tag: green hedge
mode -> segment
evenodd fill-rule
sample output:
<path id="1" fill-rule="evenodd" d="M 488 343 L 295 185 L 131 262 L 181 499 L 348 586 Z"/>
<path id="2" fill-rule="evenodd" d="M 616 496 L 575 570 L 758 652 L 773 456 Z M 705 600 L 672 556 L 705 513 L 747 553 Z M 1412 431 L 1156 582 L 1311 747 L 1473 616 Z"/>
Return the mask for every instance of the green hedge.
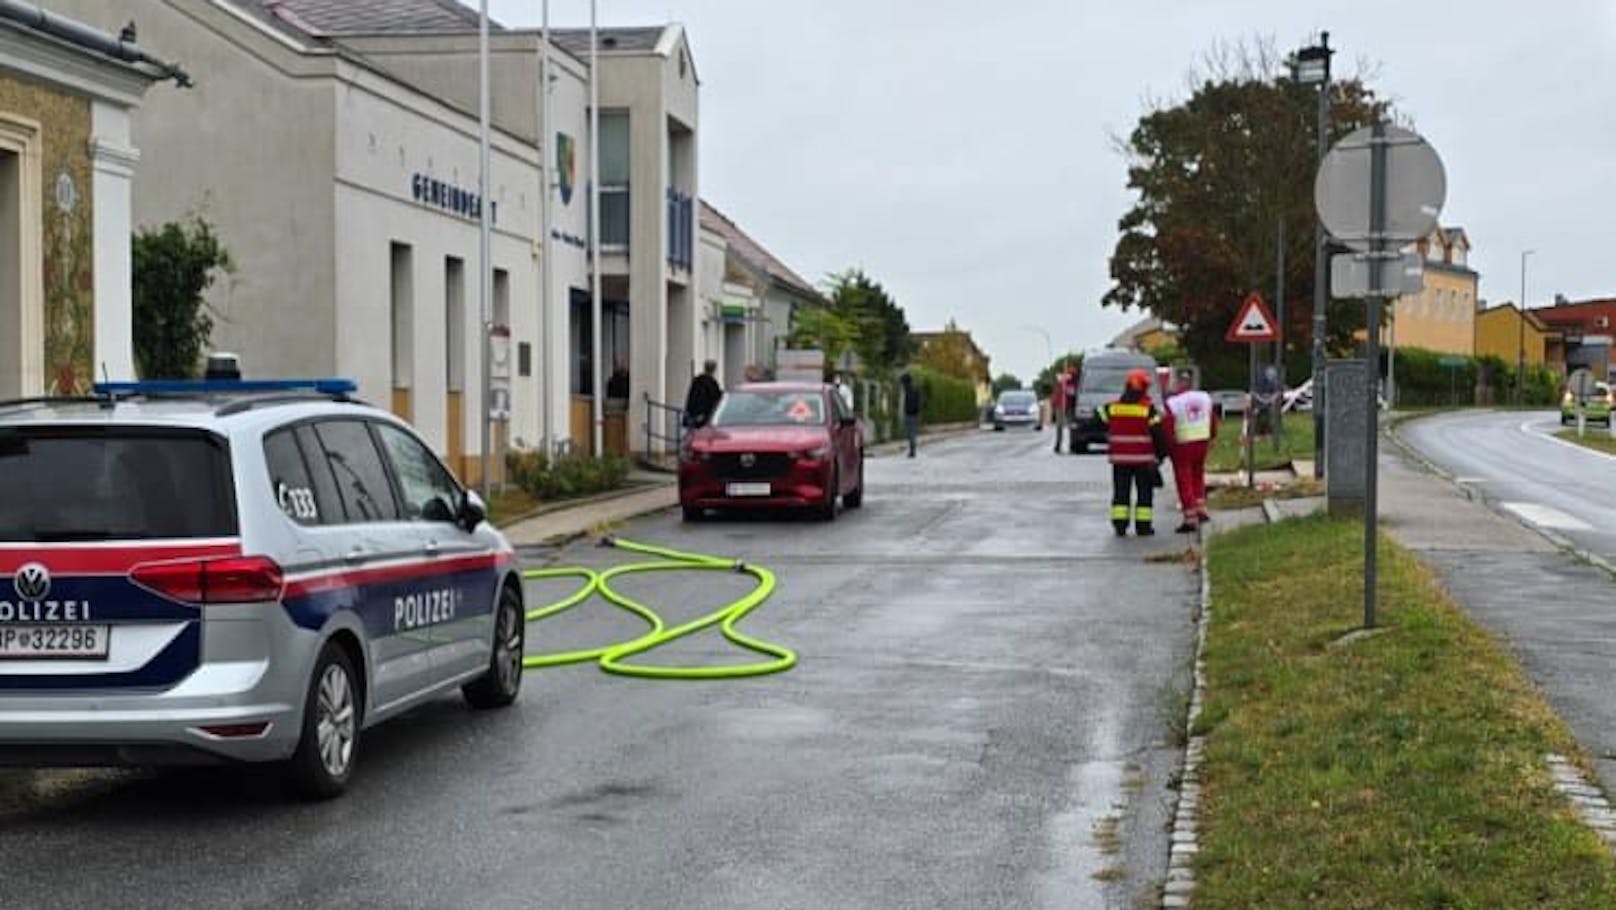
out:
<path id="1" fill-rule="evenodd" d="M 552 459 L 537 451 L 508 452 L 506 459 L 509 479 L 538 500 L 556 500 L 608 491 L 623 487 L 631 467 L 626 459 L 615 456 L 596 458 L 580 455 L 565 455 Z"/>
<path id="2" fill-rule="evenodd" d="M 1397 401 L 1402 406 L 1439 406 L 1513 403 L 1516 385 L 1515 365 L 1495 356 L 1462 357 L 1462 365 L 1451 367 L 1442 365 L 1442 359 L 1452 356 L 1421 348 L 1400 348 L 1396 351 L 1395 374 Z M 1537 406 L 1549 405 L 1557 402 L 1562 379 L 1556 370 L 1543 367 L 1529 367 L 1526 373 L 1525 404 Z"/>
<path id="3" fill-rule="evenodd" d="M 979 419 L 975 385 L 970 381 L 945 375 L 921 366 L 912 366 L 908 371 L 913 381 L 918 384 L 922 397 L 922 422 L 928 424 L 973 422 Z"/>

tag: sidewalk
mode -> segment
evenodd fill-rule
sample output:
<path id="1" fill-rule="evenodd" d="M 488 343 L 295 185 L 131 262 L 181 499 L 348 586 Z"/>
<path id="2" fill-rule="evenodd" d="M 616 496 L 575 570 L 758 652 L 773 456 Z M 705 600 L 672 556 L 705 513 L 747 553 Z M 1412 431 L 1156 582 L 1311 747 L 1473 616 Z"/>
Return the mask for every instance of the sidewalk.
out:
<path id="1" fill-rule="evenodd" d="M 678 502 L 677 486 L 673 475 L 659 475 L 656 484 L 625 491 L 617 494 L 564 505 L 512 523 L 501 529 L 513 546 L 520 547 L 548 544 L 585 534 L 601 526 L 620 522 L 675 506 Z"/>
<path id="2" fill-rule="evenodd" d="M 1536 533 L 1474 501 L 1444 479 L 1414 467 L 1390 443 L 1380 465 L 1380 512 L 1383 529 L 1434 569 L 1449 592 L 1474 618 L 1502 637 L 1592 758 L 1606 792 L 1616 792 L 1616 699 L 1611 698 L 1612 667 L 1616 667 L 1616 611 L 1610 608 L 1616 584 L 1607 573 L 1560 551 Z"/>

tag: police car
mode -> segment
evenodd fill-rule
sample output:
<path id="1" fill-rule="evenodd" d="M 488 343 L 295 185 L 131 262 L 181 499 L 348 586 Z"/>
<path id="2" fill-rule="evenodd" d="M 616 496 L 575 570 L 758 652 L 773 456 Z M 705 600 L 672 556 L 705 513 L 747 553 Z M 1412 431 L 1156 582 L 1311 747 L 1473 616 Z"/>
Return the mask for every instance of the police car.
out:
<path id="1" fill-rule="evenodd" d="M 350 398 L 355 386 L 347 380 L 207 382 L 107 383 L 82 399 L 42 398 L 0 403 L 0 764 L 29 766 L 186 764 L 223 761 L 282 762 L 296 788 L 317 799 L 339 794 L 351 779 L 364 729 L 458 687 L 477 709 L 508 706 L 520 692 L 525 627 L 521 583 L 512 548 L 486 521 L 482 501 L 460 484 L 405 423 Z"/>

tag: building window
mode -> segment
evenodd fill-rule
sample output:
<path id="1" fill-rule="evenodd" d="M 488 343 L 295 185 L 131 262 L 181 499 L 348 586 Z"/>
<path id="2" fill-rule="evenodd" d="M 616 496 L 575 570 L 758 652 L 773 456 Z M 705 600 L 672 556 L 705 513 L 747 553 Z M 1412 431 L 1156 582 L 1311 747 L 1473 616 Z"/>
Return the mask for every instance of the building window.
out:
<path id="1" fill-rule="evenodd" d="M 509 272 L 504 269 L 494 269 L 493 274 L 492 301 L 492 321 L 495 326 L 510 327 L 510 291 Z"/>
<path id="2" fill-rule="evenodd" d="M 391 332 L 391 386 L 396 389 L 409 389 L 413 384 L 414 332 L 413 250 L 409 244 L 391 242 L 390 247 L 390 310 Z"/>
<path id="3" fill-rule="evenodd" d="M 464 389 L 465 367 L 465 301 L 464 260 L 450 256 L 445 258 L 445 315 L 446 389 L 451 392 L 460 392 Z"/>
<path id="4" fill-rule="evenodd" d="M 518 373 L 521 378 L 529 378 L 532 374 L 532 345 L 528 342 L 518 342 Z"/>
<path id="5" fill-rule="evenodd" d="M 573 356 L 573 364 L 571 388 L 574 395 L 588 396 L 593 394 L 592 343 L 592 317 L 589 293 L 572 288 L 570 295 L 570 316 L 569 325 Z"/>
<path id="6" fill-rule="evenodd" d="M 600 138 L 600 200 L 601 210 L 600 237 L 604 247 L 627 247 L 630 242 L 630 201 L 629 190 L 630 166 L 630 121 L 628 111 L 602 111 L 599 118 Z"/>

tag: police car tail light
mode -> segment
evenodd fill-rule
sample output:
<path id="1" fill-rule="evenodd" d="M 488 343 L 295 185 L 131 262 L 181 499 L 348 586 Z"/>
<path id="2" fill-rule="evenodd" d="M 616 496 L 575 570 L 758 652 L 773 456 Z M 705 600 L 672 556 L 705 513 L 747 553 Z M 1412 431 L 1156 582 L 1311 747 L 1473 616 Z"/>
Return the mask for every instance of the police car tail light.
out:
<path id="1" fill-rule="evenodd" d="M 252 556 L 151 563 L 136 566 L 130 573 L 131 580 L 159 594 L 181 602 L 196 604 L 220 604 L 271 601 L 279 600 L 284 590 L 284 575 L 279 565 L 267 557 Z"/>

